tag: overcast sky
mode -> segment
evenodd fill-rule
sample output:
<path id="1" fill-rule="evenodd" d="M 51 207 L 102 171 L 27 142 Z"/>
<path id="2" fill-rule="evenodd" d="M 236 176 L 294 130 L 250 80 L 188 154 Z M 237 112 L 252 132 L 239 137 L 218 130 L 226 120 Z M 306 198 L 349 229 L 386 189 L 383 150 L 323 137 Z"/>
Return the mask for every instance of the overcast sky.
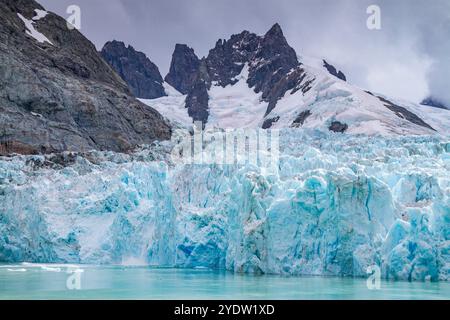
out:
<path id="1" fill-rule="evenodd" d="M 67 18 L 66 8 L 74 3 L 82 9 L 81 32 L 91 40 L 100 49 L 106 41 L 116 39 L 132 45 L 136 50 L 143 51 L 159 68 L 164 78 L 168 70 L 175 43 L 185 43 L 192 47 L 200 57 L 206 55 L 219 38 L 228 39 L 231 34 L 240 32 L 245 29 L 263 35 L 276 21 L 280 24 L 289 43 L 301 55 L 324 57 L 346 73 L 349 82 L 364 88 L 391 96 L 418 102 L 430 93 L 450 105 L 449 77 L 450 73 L 450 0 L 231 0 L 37 0 L 47 9 Z M 369 16 L 366 12 L 368 5 L 377 4 L 381 9 L 381 30 L 369 30 L 365 24 Z"/>

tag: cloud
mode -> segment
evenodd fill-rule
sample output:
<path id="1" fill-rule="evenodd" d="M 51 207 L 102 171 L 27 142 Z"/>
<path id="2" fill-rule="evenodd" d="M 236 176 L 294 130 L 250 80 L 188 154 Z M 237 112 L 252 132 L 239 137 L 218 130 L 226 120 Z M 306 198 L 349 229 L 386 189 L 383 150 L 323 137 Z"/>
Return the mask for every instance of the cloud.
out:
<path id="1" fill-rule="evenodd" d="M 450 14 L 450 1 L 444 0 L 437 0 L 429 3 L 421 8 L 411 8 L 411 10 L 420 10 L 419 18 L 417 22 L 418 46 L 420 50 L 432 60 L 432 64 L 427 74 L 429 90 L 429 94 L 446 105 L 450 106 Z M 441 14 L 433 14 L 438 12 Z"/>

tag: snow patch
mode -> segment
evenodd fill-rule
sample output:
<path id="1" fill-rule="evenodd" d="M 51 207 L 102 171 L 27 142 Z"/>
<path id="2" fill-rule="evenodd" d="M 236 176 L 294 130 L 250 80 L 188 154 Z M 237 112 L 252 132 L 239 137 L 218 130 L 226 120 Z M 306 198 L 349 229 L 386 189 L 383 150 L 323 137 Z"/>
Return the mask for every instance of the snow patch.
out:
<path id="1" fill-rule="evenodd" d="M 48 14 L 48 12 L 44 10 L 39 9 L 35 9 L 35 11 L 36 15 L 32 18 L 32 20 L 37 21 L 41 19 L 46 17 Z"/>
<path id="2" fill-rule="evenodd" d="M 188 110 L 185 106 L 186 95 L 184 95 L 179 92 L 174 88 L 164 81 L 163 85 L 165 92 L 167 96 L 154 99 L 137 99 L 145 104 L 155 109 L 166 118 L 170 121 L 176 126 L 183 127 L 188 127 L 193 124 L 192 118 L 190 118 L 188 114 Z"/>
<path id="3" fill-rule="evenodd" d="M 212 85 L 208 93 L 210 98 L 209 105 L 209 110 L 210 114 L 206 128 L 211 128 L 215 127 L 222 128 L 256 128 L 260 126 L 267 108 L 268 104 L 261 99 L 261 94 L 256 94 L 253 89 L 249 87 L 247 82 L 249 73 L 249 65 L 245 64 L 240 74 L 234 78 L 238 81 L 233 85 L 229 85 L 225 87 L 216 84 Z"/>
<path id="4" fill-rule="evenodd" d="M 44 43 L 46 42 L 52 45 L 54 44 L 44 35 L 35 29 L 34 25 L 35 21 L 27 19 L 22 15 L 19 13 L 17 13 L 18 17 L 24 22 L 26 29 L 26 34 L 30 36 L 40 43 Z M 35 19 L 38 20 L 42 18 L 40 16 L 43 14 L 41 13 L 36 17 L 40 17 L 41 18 Z"/>
<path id="5" fill-rule="evenodd" d="M 177 97 L 184 95 L 181 93 L 172 86 L 166 82 L 163 82 L 162 87 L 163 85 L 164 90 L 168 97 L 169 96 L 173 96 Z"/>

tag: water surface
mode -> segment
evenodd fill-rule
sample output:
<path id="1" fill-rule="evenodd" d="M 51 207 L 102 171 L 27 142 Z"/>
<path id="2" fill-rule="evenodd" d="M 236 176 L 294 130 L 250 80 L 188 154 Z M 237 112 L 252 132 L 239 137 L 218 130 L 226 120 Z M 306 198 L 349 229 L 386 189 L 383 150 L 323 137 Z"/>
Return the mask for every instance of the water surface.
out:
<path id="1" fill-rule="evenodd" d="M 287 277 L 268 275 L 261 276 L 234 274 L 227 272 L 198 269 L 193 270 L 152 268 L 145 266 L 134 267 L 112 266 L 13 264 L 2 264 L 0 268 L 0 299 L 450 299 L 450 284 L 445 282 L 434 283 L 426 282 L 404 282 L 382 281 L 380 290 L 368 290 L 365 279 L 359 279 L 328 277 Z M 67 271 L 79 273 L 79 277 Z"/>

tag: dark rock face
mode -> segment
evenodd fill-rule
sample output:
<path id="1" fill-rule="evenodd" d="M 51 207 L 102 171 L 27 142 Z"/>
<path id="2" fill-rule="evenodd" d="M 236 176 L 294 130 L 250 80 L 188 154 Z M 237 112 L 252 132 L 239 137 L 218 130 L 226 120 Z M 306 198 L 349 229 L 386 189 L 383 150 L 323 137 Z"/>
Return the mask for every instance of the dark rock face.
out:
<path id="1" fill-rule="evenodd" d="M 382 97 L 378 97 L 384 104 L 387 108 L 393 112 L 399 117 L 417 125 L 436 131 L 436 130 L 429 125 L 425 122 L 419 117 L 405 108 L 397 105 L 390 101 Z"/>
<path id="2" fill-rule="evenodd" d="M 216 82 L 223 87 L 235 83 L 234 77 L 240 74 L 245 63 L 250 61 L 256 50 L 259 42 L 259 37 L 254 34 L 244 30 L 242 33 L 236 35 L 232 35 L 229 40 L 218 39 L 215 47 L 210 51 L 206 60 L 207 67 L 211 77 L 211 80 Z"/>
<path id="3" fill-rule="evenodd" d="M 348 125 L 344 123 L 342 123 L 338 121 L 333 121 L 329 127 L 329 130 L 338 133 L 343 133 L 348 129 Z"/>
<path id="4" fill-rule="evenodd" d="M 332 65 L 328 63 L 326 62 L 328 61 L 323 60 L 324 66 L 327 69 L 330 74 L 344 81 L 346 81 L 346 77 L 344 73 L 341 71 L 337 71 L 337 69 Z"/>
<path id="5" fill-rule="evenodd" d="M 306 110 L 302 112 L 296 117 L 296 118 L 293 122 L 292 127 L 301 127 L 309 116 L 313 115 L 312 114 L 310 111 L 311 110 Z"/>
<path id="6" fill-rule="evenodd" d="M 176 89 L 183 94 L 188 94 L 192 88 L 197 78 L 200 61 L 193 49 L 184 44 L 176 44 L 175 49 L 173 54 L 169 72 L 165 78 L 165 81 Z"/>
<path id="7" fill-rule="evenodd" d="M 278 116 L 273 118 L 267 119 L 265 120 L 262 125 L 262 129 L 267 129 L 271 128 L 273 124 L 279 121 L 280 117 Z"/>
<path id="8" fill-rule="evenodd" d="M 266 112 L 266 116 L 275 108 L 277 103 L 279 99 L 283 97 L 287 91 L 291 90 L 291 93 L 294 93 L 299 90 L 302 90 L 303 94 L 310 90 L 310 84 L 308 81 L 304 81 L 305 77 L 305 73 L 301 66 L 297 66 L 295 69 L 291 69 L 290 73 L 287 74 L 269 88 L 266 99 L 269 103 Z"/>
<path id="9" fill-rule="evenodd" d="M 210 83 L 206 65 L 204 59 L 200 65 L 199 69 L 196 74 L 194 82 L 190 91 L 186 98 L 186 108 L 188 108 L 188 113 L 191 118 L 195 121 L 200 121 L 204 124 L 206 123 L 209 116 L 208 104 L 209 100 L 208 89 L 208 84 Z"/>
<path id="10" fill-rule="evenodd" d="M 425 99 L 420 103 L 423 105 L 430 106 L 443 109 L 450 109 L 441 102 L 436 99 L 432 97 L 429 97 Z"/>
<path id="11" fill-rule="evenodd" d="M 21 153 L 28 154 L 67 151 L 85 151 L 90 149 L 120 151 L 127 151 L 137 145 L 170 138 L 171 130 L 160 114 L 153 109 L 141 103 L 134 98 L 123 81 L 101 57 L 92 43 L 76 30 L 68 30 L 65 19 L 51 13 L 34 23 L 34 27 L 53 43 L 40 43 L 25 33 L 26 29 L 24 22 L 18 17 L 18 13 L 31 20 L 35 15 L 34 9 L 44 9 L 33 0 L 1 0 L 0 5 L 0 150 L 1 154 Z"/>
<path id="12" fill-rule="evenodd" d="M 126 47 L 123 42 L 115 41 L 106 43 L 101 52 L 102 57 L 106 60 L 128 85 L 132 93 L 137 97 L 147 99 L 151 99 L 161 97 L 166 95 L 162 85 L 163 79 L 157 66 L 148 59 L 144 53 L 136 51 L 132 46 Z"/>

